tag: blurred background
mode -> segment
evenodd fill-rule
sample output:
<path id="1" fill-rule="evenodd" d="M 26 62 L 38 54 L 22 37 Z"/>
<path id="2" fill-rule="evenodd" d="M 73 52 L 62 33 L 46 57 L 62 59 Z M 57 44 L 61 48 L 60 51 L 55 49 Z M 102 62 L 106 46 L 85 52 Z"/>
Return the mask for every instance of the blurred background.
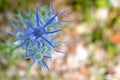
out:
<path id="1" fill-rule="evenodd" d="M 65 41 L 65 44 L 60 48 L 66 53 L 62 54 L 58 53 L 54 53 L 53 56 L 52 60 L 47 62 L 50 69 L 49 73 L 48 71 L 47 71 L 43 68 L 42 72 L 38 71 L 37 65 L 34 65 L 28 72 L 28 68 L 31 63 L 31 60 L 24 60 L 24 58 L 18 53 L 23 53 L 23 50 L 16 50 L 12 52 L 12 50 L 14 46 L 10 44 L 15 38 L 15 37 L 7 33 L 6 34 L 6 30 L 12 30 L 11 21 L 16 19 L 15 17 L 17 13 L 18 15 L 19 10 L 31 10 L 35 9 L 36 5 L 40 7 L 45 7 L 42 5 L 45 5 L 49 7 L 50 0 L 0 0 L 0 80 L 120 80 L 120 26 L 120 0 L 51 0 L 58 13 L 66 9 L 68 11 L 60 18 L 63 18 L 70 21 L 70 22 L 63 24 L 63 31 L 60 36 L 58 40 Z"/>

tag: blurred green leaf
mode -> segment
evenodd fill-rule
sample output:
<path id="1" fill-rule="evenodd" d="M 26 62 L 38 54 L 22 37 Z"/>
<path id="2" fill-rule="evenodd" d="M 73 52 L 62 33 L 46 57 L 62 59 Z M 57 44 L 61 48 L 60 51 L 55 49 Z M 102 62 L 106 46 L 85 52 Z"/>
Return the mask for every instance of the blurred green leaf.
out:
<path id="1" fill-rule="evenodd" d="M 96 0 L 96 5 L 99 7 L 108 7 L 110 4 L 110 0 Z"/>

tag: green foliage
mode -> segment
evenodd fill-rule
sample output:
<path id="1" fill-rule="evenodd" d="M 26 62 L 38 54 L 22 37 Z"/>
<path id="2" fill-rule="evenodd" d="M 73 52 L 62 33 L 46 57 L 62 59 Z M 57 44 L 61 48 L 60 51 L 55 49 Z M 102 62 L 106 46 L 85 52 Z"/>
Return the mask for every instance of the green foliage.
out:
<path id="1" fill-rule="evenodd" d="M 102 40 L 102 30 L 100 28 L 96 28 L 91 34 L 91 41 L 94 42 L 101 40 Z"/>
<path id="2" fill-rule="evenodd" d="M 96 6 L 99 7 L 109 7 L 110 5 L 110 0 L 96 0 Z"/>
<path id="3" fill-rule="evenodd" d="M 27 9 L 30 3 L 34 1 L 32 0 L 28 1 L 30 0 L 0 0 L 0 12 L 4 12 L 6 10 L 10 10 L 17 11 L 17 7 L 18 8 L 24 7 L 22 8 Z"/>
<path id="4" fill-rule="evenodd" d="M 77 11 L 78 12 L 80 12 L 83 17 L 83 20 L 89 22 L 91 22 L 93 20 L 91 16 L 91 11 L 95 10 L 99 7 L 109 7 L 110 5 L 110 0 L 72 0 L 68 1 L 68 4 L 72 5 L 73 9 Z"/>
<path id="5" fill-rule="evenodd" d="M 95 2 L 94 4 L 95 0 L 71 0 L 67 3 L 73 6 L 71 7 L 75 8 L 73 9 L 83 14 L 80 15 L 83 15 L 84 19 L 83 17 L 83 20 L 87 20 L 89 23 L 92 19 L 90 15 L 90 8 L 88 7 L 93 7 L 91 6 L 95 4 Z"/>
<path id="6" fill-rule="evenodd" d="M 7 40 L 3 42 L 0 42 L 0 56 L 4 58 L 8 61 L 12 61 L 16 59 L 18 55 L 19 54 L 15 54 L 19 52 L 16 50 L 17 51 L 13 51 L 13 48 L 16 47 L 12 45 L 11 42 L 13 40 Z"/>
<path id="7" fill-rule="evenodd" d="M 109 58 L 112 59 L 110 58 L 115 58 L 116 54 L 116 50 L 117 48 L 116 47 L 112 42 L 108 41 L 106 43 L 106 48 L 108 55 Z"/>

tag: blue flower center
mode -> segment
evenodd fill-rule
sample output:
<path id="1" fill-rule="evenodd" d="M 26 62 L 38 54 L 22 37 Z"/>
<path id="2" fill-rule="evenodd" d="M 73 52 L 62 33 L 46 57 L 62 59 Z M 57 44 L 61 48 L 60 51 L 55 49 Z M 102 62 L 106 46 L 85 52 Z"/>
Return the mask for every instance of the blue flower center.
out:
<path id="1" fill-rule="evenodd" d="M 36 36 L 40 36 L 44 34 L 44 31 L 40 29 L 35 29 L 34 32 L 35 37 Z"/>
<path id="2" fill-rule="evenodd" d="M 34 56 L 35 59 L 39 61 L 41 61 L 43 57 L 42 54 L 38 53 L 37 52 Z"/>

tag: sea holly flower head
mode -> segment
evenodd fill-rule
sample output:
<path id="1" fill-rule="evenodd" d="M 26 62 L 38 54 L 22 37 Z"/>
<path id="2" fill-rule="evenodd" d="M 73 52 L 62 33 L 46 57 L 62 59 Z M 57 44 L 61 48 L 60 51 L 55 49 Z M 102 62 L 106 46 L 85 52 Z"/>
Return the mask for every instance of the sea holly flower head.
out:
<path id="1" fill-rule="evenodd" d="M 31 65 L 32 66 L 36 61 L 38 64 L 39 69 L 41 69 L 40 63 L 42 62 L 44 66 L 48 71 L 49 69 L 45 61 L 44 60 L 45 58 L 48 59 L 52 57 L 52 55 L 51 55 L 54 51 L 58 52 L 62 52 L 58 50 L 56 50 L 56 47 L 60 46 L 60 42 L 56 40 L 58 38 L 55 36 L 58 36 L 60 31 L 61 31 L 61 27 L 60 27 L 62 22 L 69 22 L 66 20 L 59 20 L 59 17 L 63 15 L 66 11 L 64 11 L 58 14 L 56 13 L 55 9 L 52 8 L 52 6 L 51 4 L 49 10 L 45 9 L 45 11 L 43 11 L 43 14 L 38 8 L 37 6 L 35 10 L 36 11 L 32 11 L 28 12 L 23 16 L 19 14 L 19 21 L 21 22 L 18 22 L 18 20 L 14 21 L 14 23 L 12 23 L 13 26 L 15 30 L 15 32 L 8 32 L 11 34 L 15 36 L 16 36 L 16 40 L 14 42 L 20 41 L 19 42 L 21 43 L 15 47 L 15 49 L 19 48 L 23 48 L 25 51 L 25 59 L 33 59 L 33 61 Z"/>
<path id="2" fill-rule="evenodd" d="M 46 54 L 44 54 L 42 50 L 41 52 L 39 51 L 35 53 L 34 53 L 29 56 L 25 57 L 25 59 L 33 59 L 31 66 L 30 64 L 30 69 L 32 67 L 35 62 L 37 62 L 38 66 L 38 67 L 41 71 L 41 64 L 40 64 L 41 62 L 48 71 L 49 69 L 44 59 L 46 58 L 47 59 L 51 58 L 51 56 L 46 56 Z"/>

